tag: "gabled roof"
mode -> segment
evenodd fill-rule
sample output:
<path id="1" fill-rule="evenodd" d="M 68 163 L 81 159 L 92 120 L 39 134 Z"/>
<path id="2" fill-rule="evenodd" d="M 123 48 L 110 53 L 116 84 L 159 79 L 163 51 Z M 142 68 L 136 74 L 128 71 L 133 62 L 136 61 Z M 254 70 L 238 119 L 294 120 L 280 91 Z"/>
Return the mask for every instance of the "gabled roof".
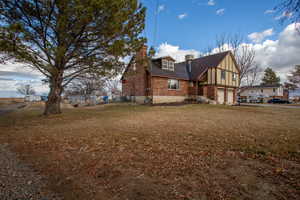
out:
<path id="1" fill-rule="evenodd" d="M 210 68 L 212 68 L 217 67 L 228 54 L 232 55 L 233 54 L 229 51 L 225 51 L 227 52 L 223 52 L 198 58 L 192 60 L 192 68 L 190 73 L 188 67 L 185 62 L 177 63 L 175 63 L 174 67 L 174 71 L 164 70 L 160 67 L 159 60 L 160 60 L 164 58 L 171 59 L 175 61 L 172 57 L 169 56 L 157 58 L 153 59 L 149 62 L 151 65 L 149 70 L 152 76 L 156 76 L 161 77 L 178 79 L 185 80 L 190 80 L 195 81 L 199 78 Z M 135 58 L 136 57 L 133 57 L 128 65 L 125 70 L 121 79 L 122 80 L 124 75 L 127 71 L 129 66 L 131 63 Z"/>
<path id="2" fill-rule="evenodd" d="M 175 64 L 174 69 L 174 71 L 164 70 L 161 67 L 157 62 L 152 62 L 152 65 L 150 69 L 151 73 L 152 76 L 156 76 L 161 77 L 171 78 L 185 80 L 190 80 L 189 75 L 187 70 L 186 65 L 185 63 L 180 64 Z"/>
<path id="3" fill-rule="evenodd" d="M 175 63 L 175 59 L 170 56 L 165 56 L 163 57 L 154 58 L 151 60 L 157 60 L 166 59 L 173 60 Z"/>
<path id="4" fill-rule="evenodd" d="M 205 73 L 208 69 L 209 68 L 217 67 L 221 62 L 230 52 L 231 51 L 227 51 L 225 52 L 219 53 L 207 56 L 192 60 L 192 69 L 190 74 L 187 66 L 186 63 L 187 62 L 175 63 L 175 67 L 173 71 L 164 70 L 154 62 L 152 62 L 152 67 L 151 72 L 152 76 L 157 76 L 161 77 L 174 78 L 186 80 L 198 80 L 199 76 L 200 76 Z"/>

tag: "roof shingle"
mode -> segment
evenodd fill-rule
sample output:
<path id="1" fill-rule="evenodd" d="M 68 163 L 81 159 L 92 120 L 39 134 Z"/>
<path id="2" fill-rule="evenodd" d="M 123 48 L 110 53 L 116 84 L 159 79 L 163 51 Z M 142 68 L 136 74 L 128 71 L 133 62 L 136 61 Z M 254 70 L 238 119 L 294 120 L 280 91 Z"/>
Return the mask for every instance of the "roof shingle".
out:
<path id="1" fill-rule="evenodd" d="M 156 76 L 163 77 L 179 79 L 188 80 L 193 80 L 193 81 L 197 80 L 199 76 L 206 72 L 208 68 L 217 67 L 230 51 L 220 53 L 202 57 L 192 60 L 192 69 L 190 74 L 186 62 L 176 63 L 175 62 L 175 67 L 174 71 L 163 70 L 157 63 L 158 62 L 152 62 L 151 72 L 152 76 Z"/>

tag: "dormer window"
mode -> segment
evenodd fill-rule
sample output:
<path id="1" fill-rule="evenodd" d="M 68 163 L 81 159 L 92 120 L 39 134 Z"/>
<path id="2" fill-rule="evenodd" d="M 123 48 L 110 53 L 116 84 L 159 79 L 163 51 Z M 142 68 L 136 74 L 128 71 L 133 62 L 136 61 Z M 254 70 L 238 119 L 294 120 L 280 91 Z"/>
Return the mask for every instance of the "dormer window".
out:
<path id="1" fill-rule="evenodd" d="M 167 70 L 168 70 L 168 60 L 163 59 L 162 62 L 162 69 Z"/>
<path id="2" fill-rule="evenodd" d="M 169 60 L 165 59 L 162 59 L 162 69 L 165 70 L 174 71 L 174 61 Z"/>
<path id="3" fill-rule="evenodd" d="M 174 62 L 172 61 L 168 61 L 168 66 L 170 71 L 174 71 Z"/>

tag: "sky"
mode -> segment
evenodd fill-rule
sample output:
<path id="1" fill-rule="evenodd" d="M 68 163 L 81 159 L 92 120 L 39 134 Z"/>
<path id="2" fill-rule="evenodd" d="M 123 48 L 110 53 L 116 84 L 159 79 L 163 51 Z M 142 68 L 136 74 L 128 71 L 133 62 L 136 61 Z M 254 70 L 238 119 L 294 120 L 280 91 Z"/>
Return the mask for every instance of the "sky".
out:
<path id="1" fill-rule="evenodd" d="M 142 35 L 148 39 L 147 45 L 155 47 L 158 57 L 168 55 L 176 59 L 178 62 L 183 61 L 186 54 L 192 54 L 197 57 L 209 47 L 214 47 L 216 36 L 223 34 L 232 34 L 239 33 L 245 37 L 245 43 L 251 46 L 255 51 L 256 55 L 255 60 L 262 68 L 271 67 L 281 77 L 282 81 L 286 81 L 286 75 L 296 64 L 300 64 L 300 35 L 294 28 L 300 24 L 295 24 L 281 23 L 281 19 L 289 18 L 291 14 L 274 12 L 274 7 L 282 0 L 175 0 L 139 0 L 143 5 L 147 7 L 146 24 L 146 28 Z M 40 74 L 32 69 L 24 67 L 20 64 L 15 63 L 13 64 L 0 65 L 0 97 L 9 97 L 18 96 L 15 89 L 21 84 L 30 84 L 34 87 L 38 94 L 45 94 L 49 91 L 46 85 L 42 85 L 41 81 L 44 77 Z"/>

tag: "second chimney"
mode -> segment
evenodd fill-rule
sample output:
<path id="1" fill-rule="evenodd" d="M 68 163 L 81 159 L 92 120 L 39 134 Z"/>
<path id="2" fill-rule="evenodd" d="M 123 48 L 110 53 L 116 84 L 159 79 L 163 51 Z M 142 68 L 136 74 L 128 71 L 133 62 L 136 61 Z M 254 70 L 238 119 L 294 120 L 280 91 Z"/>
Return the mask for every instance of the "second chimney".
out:
<path id="1" fill-rule="evenodd" d="M 194 56 L 189 54 L 190 55 L 186 55 L 185 57 L 186 63 L 186 65 L 188 69 L 189 73 L 191 73 L 192 69 L 192 61 L 194 58 Z"/>

